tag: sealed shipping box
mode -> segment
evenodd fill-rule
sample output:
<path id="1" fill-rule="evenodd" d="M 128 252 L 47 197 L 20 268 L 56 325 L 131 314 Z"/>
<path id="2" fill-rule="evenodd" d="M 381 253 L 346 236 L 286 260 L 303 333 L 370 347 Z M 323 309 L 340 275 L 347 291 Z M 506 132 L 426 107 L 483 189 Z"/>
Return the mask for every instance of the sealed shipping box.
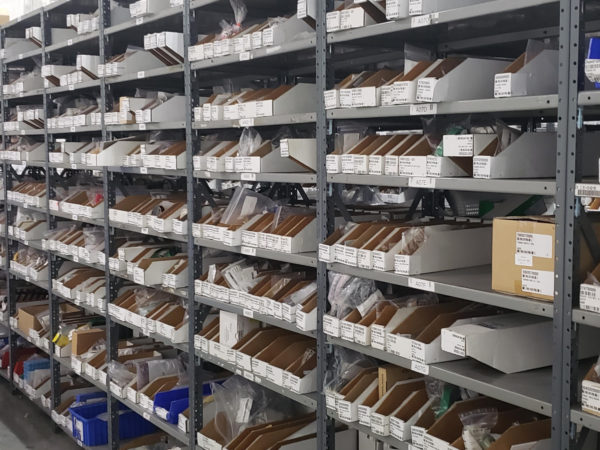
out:
<path id="1" fill-rule="evenodd" d="M 503 292 L 552 301 L 554 297 L 554 242 L 555 230 L 554 217 L 510 217 L 494 219 L 493 230 L 492 281 L 492 289 Z"/>

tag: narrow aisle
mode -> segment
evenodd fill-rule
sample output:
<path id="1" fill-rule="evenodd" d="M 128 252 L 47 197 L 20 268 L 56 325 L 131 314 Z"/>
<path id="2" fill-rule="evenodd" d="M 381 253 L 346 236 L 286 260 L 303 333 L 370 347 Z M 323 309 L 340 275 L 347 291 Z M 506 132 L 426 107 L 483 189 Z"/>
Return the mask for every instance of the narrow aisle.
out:
<path id="1" fill-rule="evenodd" d="M 53 420 L 20 393 L 12 394 L 8 382 L 3 379 L 0 382 L 0 443 L 1 450 L 70 450 L 79 448 L 71 439 L 62 432 L 56 433 Z"/>

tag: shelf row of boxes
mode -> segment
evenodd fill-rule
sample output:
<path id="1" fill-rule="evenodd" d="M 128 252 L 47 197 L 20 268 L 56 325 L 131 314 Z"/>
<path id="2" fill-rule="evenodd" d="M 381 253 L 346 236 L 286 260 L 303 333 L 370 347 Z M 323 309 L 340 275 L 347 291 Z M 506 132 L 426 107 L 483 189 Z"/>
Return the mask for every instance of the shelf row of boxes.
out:
<path id="1" fill-rule="evenodd" d="M 550 69 L 556 65 L 558 55 L 556 50 L 544 49 L 525 63 L 525 53 L 511 63 L 495 59 L 451 57 L 432 61 L 405 62 L 405 67 L 412 67 L 404 72 L 387 69 L 376 71 L 368 71 L 349 75 L 336 85 L 335 89 L 324 92 L 325 104 L 326 109 L 371 107 L 451 101 L 552 94 L 556 93 L 557 77 Z"/>
<path id="2" fill-rule="evenodd" d="M 261 314 L 296 325 L 300 331 L 316 331 L 316 319 L 317 287 L 313 271 L 302 269 L 286 272 L 283 264 L 270 261 L 267 269 L 260 270 L 261 263 L 256 262 L 246 259 L 239 259 L 232 262 L 211 265 L 207 271 L 195 282 L 195 291 L 196 295 L 210 298 L 223 303 L 230 304 Z"/>

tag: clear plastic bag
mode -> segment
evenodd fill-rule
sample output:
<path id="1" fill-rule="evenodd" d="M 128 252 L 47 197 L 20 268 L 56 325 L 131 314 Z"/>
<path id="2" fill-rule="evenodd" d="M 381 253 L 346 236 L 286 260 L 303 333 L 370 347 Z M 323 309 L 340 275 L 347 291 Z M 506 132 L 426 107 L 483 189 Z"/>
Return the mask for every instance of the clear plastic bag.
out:
<path id="1" fill-rule="evenodd" d="M 220 25 L 222 30 L 219 36 L 218 35 L 218 40 L 226 39 L 236 35 L 242 30 L 242 25 L 247 15 L 247 6 L 243 0 L 230 0 L 230 4 L 233 10 L 235 22 L 234 23 L 230 23 L 225 20 L 220 21 L 219 25 Z"/>
<path id="2" fill-rule="evenodd" d="M 437 156 L 444 156 L 443 149 L 443 135 L 457 135 L 470 133 L 469 132 L 471 125 L 470 116 L 462 117 L 456 117 L 450 116 L 442 118 L 436 117 L 430 119 L 422 118 L 424 134 L 433 154 Z"/>
<path id="3" fill-rule="evenodd" d="M 369 280 L 338 273 L 336 272 L 329 272 L 329 280 L 330 286 L 328 296 L 328 300 L 331 306 L 329 314 L 340 319 L 344 317 L 355 308 L 362 304 L 373 294 L 377 291 L 374 280 Z"/>
<path id="4" fill-rule="evenodd" d="M 411 255 L 417 251 L 420 246 L 425 242 L 426 236 L 425 227 L 411 227 L 402 234 L 401 243 L 400 249 L 398 250 L 398 254 L 403 255 Z"/>
<path id="5" fill-rule="evenodd" d="M 438 418 L 442 416 L 454 402 L 461 399 L 461 395 L 458 387 L 434 378 L 426 378 L 425 382 L 426 386 L 426 389 L 429 399 L 434 399 L 431 408 L 436 418 Z"/>
<path id="6" fill-rule="evenodd" d="M 329 366 L 324 378 L 324 392 L 330 392 L 337 393 L 351 380 L 360 372 L 364 369 L 376 367 L 376 361 L 367 357 L 360 353 L 347 349 L 335 346 L 332 359 L 330 359 Z"/>
<path id="7" fill-rule="evenodd" d="M 129 370 L 125 365 L 113 360 L 109 362 L 107 372 L 110 378 L 111 382 L 116 383 L 119 387 L 123 387 L 130 383 L 136 376 L 136 374 Z"/>
<path id="8" fill-rule="evenodd" d="M 242 187 L 237 187 L 227 207 L 223 213 L 220 223 L 227 225 L 241 225 L 249 218 L 264 211 L 273 209 L 276 205 L 271 199 L 263 195 Z"/>
<path id="9" fill-rule="evenodd" d="M 247 156 L 253 153 L 262 145 L 263 141 L 261 136 L 255 128 L 244 128 L 239 141 L 239 150 L 238 152 L 240 156 Z"/>
<path id="10" fill-rule="evenodd" d="M 497 409 L 491 408 L 483 408 L 459 414 L 460 419 L 463 425 L 463 430 L 462 435 L 465 447 L 465 450 L 485 450 L 494 442 L 496 438 L 491 432 L 498 422 L 498 413 Z"/>
<path id="11" fill-rule="evenodd" d="M 171 375 L 179 375 L 181 379 L 185 372 L 182 364 L 179 359 L 174 358 L 172 359 L 152 360 L 144 361 L 136 363 L 137 369 L 136 380 L 138 388 L 144 387 L 155 379 L 159 377 Z"/>

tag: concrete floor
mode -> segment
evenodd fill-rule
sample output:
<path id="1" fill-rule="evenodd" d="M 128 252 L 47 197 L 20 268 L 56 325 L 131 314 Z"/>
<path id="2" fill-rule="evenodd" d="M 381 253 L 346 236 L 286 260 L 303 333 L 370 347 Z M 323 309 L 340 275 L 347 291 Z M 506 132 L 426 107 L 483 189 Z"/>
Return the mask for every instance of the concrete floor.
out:
<path id="1" fill-rule="evenodd" d="M 26 397 L 19 393 L 13 394 L 7 381 L 0 378 L 0 450 L 74 450 L 79 448 L 73 441 L 61 431 L 55 433 L 55 426 L 53 420 Z"/>

